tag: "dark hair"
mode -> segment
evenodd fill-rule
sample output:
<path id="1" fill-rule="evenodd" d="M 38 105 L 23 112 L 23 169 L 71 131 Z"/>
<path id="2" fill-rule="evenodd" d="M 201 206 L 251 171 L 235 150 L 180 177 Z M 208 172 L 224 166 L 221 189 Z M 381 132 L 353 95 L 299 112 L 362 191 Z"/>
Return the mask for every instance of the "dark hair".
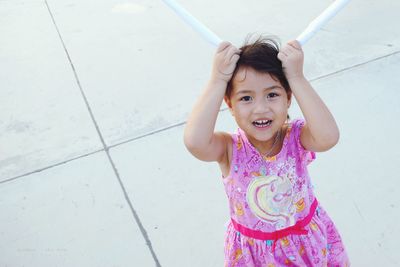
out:
<path id="1" fill-rule="evenodd" d="M 242 51 L 231 79 L 228 84 L 225 92 L 225 96 L 229 101 L 233 88 L 233 81 L 239 69 L 243 67 L 249 67 L 261 73 L 266 73 L 270 74 L 273 79 L 277 79 L 281 84 L 284 88 L 289 97 L 291 94 L 291 89 L 282 68 L 282 63 L 277 57 L 279 50 L 279 43 L 276 39 L 278 38 L 268 37 L 264 37 L 260 36 L 255 42 L 249 42 L 251 37 L 247 37 L 245 43 L 240 49 Z"/>

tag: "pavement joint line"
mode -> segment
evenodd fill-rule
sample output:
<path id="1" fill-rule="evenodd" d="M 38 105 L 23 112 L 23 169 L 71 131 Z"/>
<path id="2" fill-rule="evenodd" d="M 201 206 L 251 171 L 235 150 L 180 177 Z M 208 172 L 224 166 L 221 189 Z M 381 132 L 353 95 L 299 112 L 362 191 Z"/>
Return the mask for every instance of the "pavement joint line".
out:
<path id="1" fill-rule="evenodd" d="M 126 140 L 109 146 L 108 148 L 113 148 L 130 142 L 147 137 L 148 136 L 153 135 L 157 133 L 166 131 L 183 125 L 186 124 L 186 121 L 182 121 L 184 122 L 180 122 L 164 127 L 160 128 L 144 134 L 131 138 Z"/>
<path id="2" fill-rule="evenodd" d="M 353 203 L 360 217 L 365 221 L 365 219 L 360 210 L 356 202 L 353 200 Z"/>
<path id="3" fill-rule="evenodd" d="M 23 177 L 28 176 L 32 174 L 38 173 L 49 169 L 55 167 L 68 163 L 75 160 L 89 156 L 100 152 L 104 151 L 104 149 L 100 149 L 98 150 L 92 151 L 92 152 L 81 155 L 64 161 L 47 166 L 33 171 L 10 178 L 5 180 L 0 181 L 0 185 L 4 183 L 10 182 Z"/>
<path id="4" fill-rule="evenodd" d="M 157 267 L 161 267 L 160 263 L 156 255 L 149 237 L 146 230 L 143 225 L 140 219 L 138 214 L 134 208 L 122 181 L 120 177 L 119 173 L 114 163 L 108 150 L 107 148 L 106 153 L 108 158 L 117 177 L 123 192 L 125 198 L 130 208 L 136 222 L 136 223 L 140 230 L 144 238 L 152 256 L 154 261 L 155 261 Z"/>
<path id="5" fill-rule="evenodd" d="M 186 121 L 168 126 L 142 135 L 129 139 L 119 143 L 113 144 L 115 145 L 106 146 L 106 148 L 99 149 L 73 158 L 68 159 L 64 161 L 53 164 L 42 168 L 25 173 L 5 180 L 0 181 L 0 184 L 12 181 L 32 174 L 41 172 L 42 171 L 68 163 L 97 153 L 105 151 L 110 149 L 136 140 L 141 139 L 145 137 L 177 127 L 186 123 Z"/>
<path id="6" fill-rule="evenodd" d="M 151 135 L 169 130 L 186 124 L 188 122 L 187 121 L 183 121 L 176 123 L 156 130 L 154 130 L 145 134 L 134 137 L 126 140 L 109 146 L 109 148 L 113 148 L 136 140 L 144 138 Z M 219 112 L 223 112 L 229 109 L 227 108 L 223 108 L 219 110 Z"/>
<path id="7" fill-rule="evenodd" d="M 340 73 L 368 64 L 372 62 L 378 61 L 385 58 L 395 55 L 400 53 L 400 51 L 394 51 L 392 53 L 374 58 L 361 63 L 356 64 L 339 70 L 335 71 L 331 73 L 325 74 L 315 78 L 311 79 L 310 78 L 310 82 L 316 81 L 321 79 L 329 77 L 334 75 Z"/>
<path id="8" fill-rule="evenodd" d="M 109 150 L 111 148 L 112 148 L 140 139 L 144 138 L 144 137 L 168 130 L 169 129 L 177 127 L 186 123 L 187 122 L 179 122 L 181 123 L 174 124 L 167 127 L 162 128 L 146 134 L 132 138 L 122 142 L 112 145 L 108 146 L 107 145 L 105 150 L 104 148 L 100 149 L 72 158 L 41 168 L 13 177 L 4 180 L 0 180 L 0 185 L 4 183 L 10 182 L 19 178 L 20 178 L 31 175 L 32 174 L 47 170 L 51 168 L 59 166 L 88 156 L 90 156 L 100 152 L 105 152 L 106 149 Z"/>
<path id="9" fill-rule="evenodd" d="M 87 98 L 81 85 L 79 78 L 63 39 L 47 1 L 48 0 L 44 0 L 46 5 L 50 16 L 54 25 L 67 57 L 74 74 L 76 81 L 93 123 L 94 123 L 96 130 L 101 141 L 105 152 L 113 169 L 117 179 L 119 183 L 125 198 L 130 208 L 136 222 L 136 223 L 140 230 L 148 248 L 157 267 L 161 267 L 158 259 L 154 251 L 152 244 L 146 231 L 136 211 L 133 207 L 124 185 L 121 179 L 118 171 L 113 161 L 109 152 L 109 149 L 106 144 L 103 137 L 99 127 L 90 106 Z"/>

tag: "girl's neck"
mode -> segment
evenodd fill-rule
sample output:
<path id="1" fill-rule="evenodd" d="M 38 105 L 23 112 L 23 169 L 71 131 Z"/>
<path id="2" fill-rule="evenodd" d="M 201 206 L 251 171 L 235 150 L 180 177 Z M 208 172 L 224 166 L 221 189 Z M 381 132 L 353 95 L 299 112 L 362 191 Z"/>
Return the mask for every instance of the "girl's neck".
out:
<path id="1" fill-rule="evenodd" d="M 253 141 L 248 138 L 249 141 L 258 152 L 262 155 L 267 157 L 271 157 L 277 155 L 281 151 L 285 134 L 286 136 L 287 125 L 285 124 L 275 134 L 270 140 L 263 142 L 262 140 L 261 142 L 256 140 Z"/>

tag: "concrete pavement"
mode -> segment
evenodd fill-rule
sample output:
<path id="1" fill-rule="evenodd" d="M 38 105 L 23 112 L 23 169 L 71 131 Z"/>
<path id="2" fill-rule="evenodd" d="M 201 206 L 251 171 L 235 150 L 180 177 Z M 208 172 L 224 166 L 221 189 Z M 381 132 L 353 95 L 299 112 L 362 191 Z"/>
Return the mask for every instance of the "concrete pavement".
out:
<path id="1" fill-rule="evenodd" d="M 0 7 L 0 266 L 106 266 L 223 266 L 223 246 L 224 224 L 229 219 L 227 202 L 217 164 L 196 161 L 184 148 L 182 137 L 185 120 L 208 78 L 215 48 L 205 42 L 160 1 L 146 0 L 107 1 L 71 0 L 2 0 Z M 335 116 L 341 131 L 340 143 L 329 152 L 317 154 L 317 160 L 311 164 L 310 171 L 317 195 L 339 228 L 354 266 L 400 266 L 396 250 L 400 232 L 397 222 L 400 218 L 399 164 L 400 160 L 399 129 L 400 69 L 399 2 L 391 1 L 354 0 L 305 46 L 305 73 Z M 240 46 L 248 33 L 275 34 L 284 42 L 296 37 L 312 19 L 332 2 L 327 0 L 293 1 L 210 1 L 181 0 L 180 3 L 221 37 Z M 217 130 L 233 131 L 237 126 L 228 111 L 221 111 L 217 124 Z M 294 104 L 289 113 L 293 119 L 302 115 Z"/>

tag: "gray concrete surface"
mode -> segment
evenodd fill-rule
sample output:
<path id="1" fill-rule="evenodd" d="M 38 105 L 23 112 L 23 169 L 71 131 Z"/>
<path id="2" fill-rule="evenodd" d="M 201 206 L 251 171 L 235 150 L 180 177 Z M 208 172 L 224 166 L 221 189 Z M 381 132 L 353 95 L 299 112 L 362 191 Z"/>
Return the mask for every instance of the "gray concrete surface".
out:
<path id="1" fill-rule="evenodd" d="M 224 224 L 229 219 L 225 194 L 217 165 L 197 161 L 185 150 L 182 139 L 184 123 L 190 110 L 208 78 L 215 48 L 205 42 L 160 1 L 148 0 L 78 0 L 1 0 L 0 8 L 0 266 L 172 266 L 223 266 L 223 246 Z M 400 266 L 396 245 L 400 237 L 399 143 L 400 55 L 399 16 L 400 2 L 388 0 L 355 0 L 304 47 L 306 57 L 305 68 L 306 75 L 334 114 L 341 130 L 341 141 L 332 151 L 317 154 L 317 159 L 310 168 L 317 195 L 339 228 L 354 266 Z M 296 37 L 310 21 L 332 2 L 327 0 L 293 1 L 242 1 L 180 0 L 181 4 L 223 38 L 239 46 L 249 33 L 278 35 L 285 42 Z M 237 126 L 228 111 L 222 109 L 217 124 L 217 130 L 233 131 Z M 302 115 L 295 103 L 289 112 L 293 118 Z"/>

